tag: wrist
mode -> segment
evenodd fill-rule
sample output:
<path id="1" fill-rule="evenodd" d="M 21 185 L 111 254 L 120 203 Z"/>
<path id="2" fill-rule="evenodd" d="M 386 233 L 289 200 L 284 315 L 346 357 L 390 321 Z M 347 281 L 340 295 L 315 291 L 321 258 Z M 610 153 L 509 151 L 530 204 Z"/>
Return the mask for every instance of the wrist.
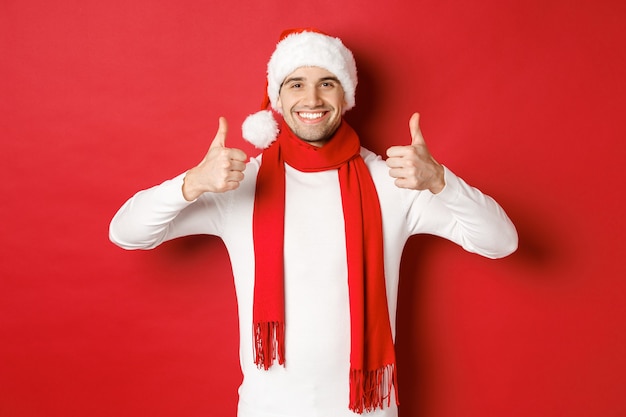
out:
<path id="1" fill-rule="evenodd" d="M 430 190 L 432 194 L 438 194 L 444 189 L 446 184 L 445 179 L 445 171 L 442 165 L 438 164 L 437 165 L 437 173 L 435 181 L 434 179 L 434 184 L 429 188 L 429 192 Z"/>
<path id="2" fill-rule="evenodd" d="M 197 190 L 193 185 L 193 181 L 190 178 L 190 172 L 187 172 L 183 179 L 182 190 L 183 198 L 188 201 L 193 201 L 197 199 L 203 192 Z"/>

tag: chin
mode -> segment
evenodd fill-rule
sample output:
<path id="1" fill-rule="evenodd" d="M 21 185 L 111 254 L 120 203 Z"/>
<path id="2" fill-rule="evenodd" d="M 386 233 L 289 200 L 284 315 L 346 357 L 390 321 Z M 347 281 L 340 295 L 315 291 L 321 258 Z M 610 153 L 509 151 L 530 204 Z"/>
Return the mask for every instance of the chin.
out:
<path id="1" fill-rule="evenodd" d="M 311 129 L 311 126 L 302 127 L 300 126 L 296 129 L 291 128 L 295 135 L 304 141 L 313 145 L 319 144 L 318 146 L 327 142 L 332 136 L 337 129 L 338 126 L 321 126 Z"/>

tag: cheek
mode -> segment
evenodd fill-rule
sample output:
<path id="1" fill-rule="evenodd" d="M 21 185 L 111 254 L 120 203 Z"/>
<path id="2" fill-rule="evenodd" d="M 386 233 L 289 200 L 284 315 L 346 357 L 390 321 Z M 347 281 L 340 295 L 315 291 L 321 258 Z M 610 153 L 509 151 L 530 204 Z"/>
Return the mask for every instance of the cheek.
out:
<path id="1" fill-rule="evenodd" d="M 331 104 L 340 112 L 338 113 L 343 113 L 343 110 L 346 106 L 346 102 L 345 97 L 343 93 L 339 94 L 332 94 L 334 95 L 328 97 L 327 101 Z"/>
<path id="2" fill-rule="evenodd" d="M 340 101 L 336 103 L 335 109 L 336 109 L 338 114 L 341 115 L 344 113 L 345 113 L 346 103 L 342 101 Z"/>

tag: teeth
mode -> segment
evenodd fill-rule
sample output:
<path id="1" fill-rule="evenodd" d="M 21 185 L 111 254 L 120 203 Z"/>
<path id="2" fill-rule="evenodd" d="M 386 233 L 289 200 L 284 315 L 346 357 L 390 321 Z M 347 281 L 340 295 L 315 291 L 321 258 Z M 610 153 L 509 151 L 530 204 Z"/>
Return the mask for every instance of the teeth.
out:
<path id="1" fill-rule="evenodd" d="M 321 118 L 324 114 L 323 112 L 315 113 L 306 113 L 303 112 L 299 113 L 300 117 L 311 120 L 319 118 Z"/>

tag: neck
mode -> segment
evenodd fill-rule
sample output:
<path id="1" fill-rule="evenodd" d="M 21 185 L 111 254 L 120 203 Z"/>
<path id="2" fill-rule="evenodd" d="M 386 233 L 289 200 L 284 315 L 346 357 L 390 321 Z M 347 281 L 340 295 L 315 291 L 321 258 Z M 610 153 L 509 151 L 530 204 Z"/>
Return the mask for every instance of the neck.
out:
<path id="1" fill-rule="evenodd" d="M 327 144 L 330 140 L 332 136 L 330 137 L 318 140 L 309 140 L 299 137 L 298 138 L 304 142 L 310 145 L 315 147 L 320 148 Z"/>
<path id="2" fill-rule="evenodd" d="M 360 153 L 360 143 L 357 134 L 345 121 L 326 142 L 323 146 L 316 146 L 309 142 L 297 137 L 285 124 L 281 129 L 277 142 L 277 146 L 281 148 L 281 153 L 283 160 L 291 166 L 302 171 L 312 171 L 336 168 Z"/>

